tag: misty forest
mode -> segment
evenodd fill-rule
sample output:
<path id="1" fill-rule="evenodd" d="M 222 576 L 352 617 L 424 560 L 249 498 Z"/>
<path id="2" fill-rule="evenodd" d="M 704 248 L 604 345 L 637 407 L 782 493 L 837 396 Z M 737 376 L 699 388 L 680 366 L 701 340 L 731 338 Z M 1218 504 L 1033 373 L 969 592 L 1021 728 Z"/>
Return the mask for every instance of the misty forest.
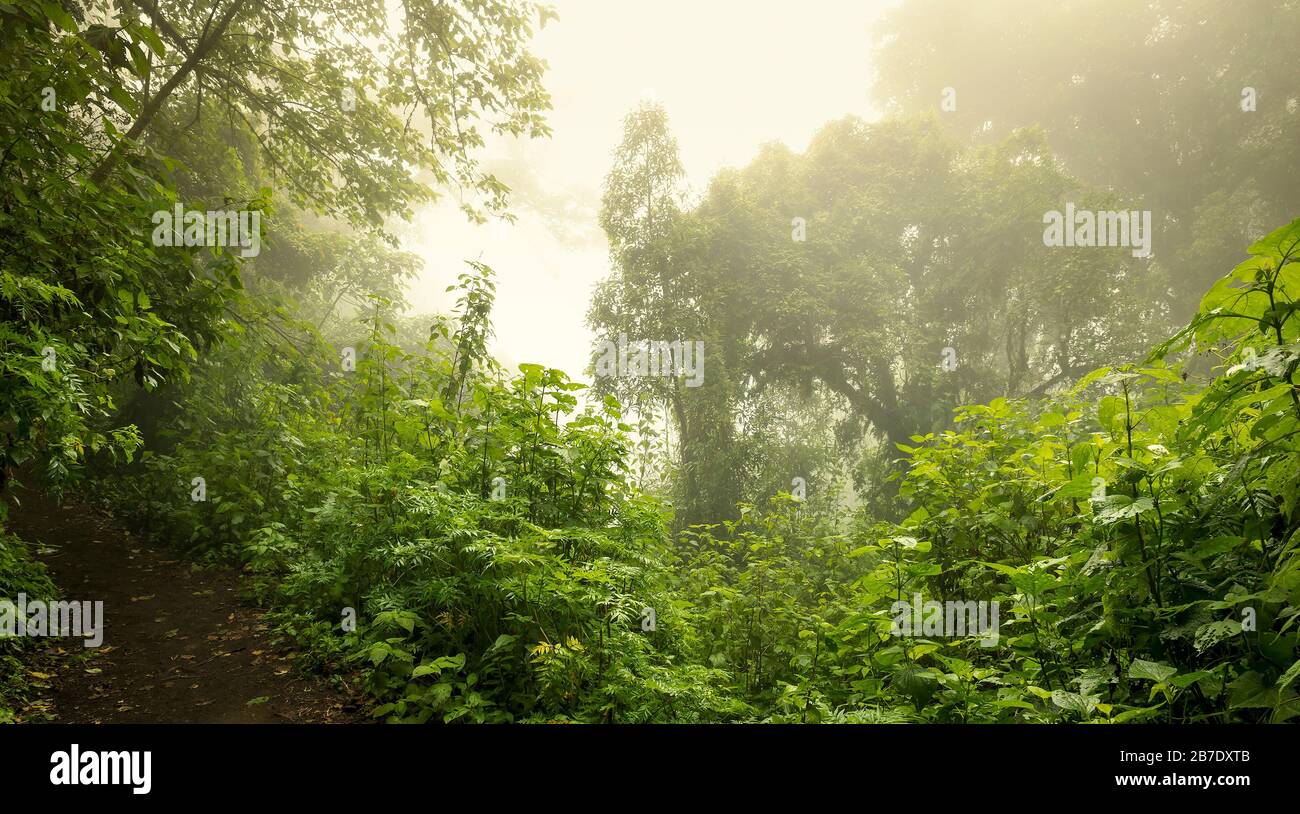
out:
<path id="1" fill-rule="evenodd" d="M 675 14 L 690 4 L 503 0 L 5 0 L 0 3 L 0 688 L 0 722 L 785 723 L 1280 723 L 1300 716 L 1300 1 L 1021 0 L 700 4 L 721 54 L 658 40 L 635 74 L 618 60 L 645 38 L 637 20 Z M 721 143 L 746 109 L 799 127 Z M 807 93 L 738 89 L 750 64 L 764 63 Z M 641 80 L 597 99 L 573 89 L 623 76 Z M 708 28 L 688 13 L 663 23 L 693 38 Z M 596 178 L 585 195 L 558 192 L 562 175 Z M 782 17 L 830 39 L 781 35 Z M 808 65 L 862 65 L 831 76 Z"/>

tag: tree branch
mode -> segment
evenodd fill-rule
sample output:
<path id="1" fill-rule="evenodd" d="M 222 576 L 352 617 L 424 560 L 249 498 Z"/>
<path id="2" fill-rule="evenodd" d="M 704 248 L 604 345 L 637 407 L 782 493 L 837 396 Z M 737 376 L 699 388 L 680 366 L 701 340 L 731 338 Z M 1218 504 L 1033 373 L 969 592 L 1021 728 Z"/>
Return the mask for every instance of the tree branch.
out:
<path id="1" fill-rule="evenodd" d="M 245 0 L 233 0 L 211 34 L 202 39 L 177 70 L 152 98 L 148 100 L 128 132 L 118 141 L 91 175 L 89 180 L 96 185 L 102 184 L 123 156 L 126 145 L 136 140 L 144 133 L 173 91 L 193 73 L 203 59 L 213 50 Z M 163 27 L 158 21 L 162 19 L 157 9 L 147 0 L 140 0 L 141 5 L 155 23 Z M 169 38 L 180 37 L 168 24 L 164 30 L 170 29 Z"/>

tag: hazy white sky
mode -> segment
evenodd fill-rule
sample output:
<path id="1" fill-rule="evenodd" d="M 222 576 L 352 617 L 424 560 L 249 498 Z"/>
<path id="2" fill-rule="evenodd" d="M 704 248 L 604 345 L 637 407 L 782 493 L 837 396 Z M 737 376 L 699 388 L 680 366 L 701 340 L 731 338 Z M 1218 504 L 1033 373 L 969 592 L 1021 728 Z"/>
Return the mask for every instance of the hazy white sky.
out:
<path id="1" fill-rule="evenodd" d="M 484 163 L 514 190 L 511 209 L 519 219 L 514 225 L 468 223 L 452 197 L 419 212 L 404 235 L 404 248 L 425 260 L 425 270 L 408 294 L 416 312 L 449 311 L 453 299 L 444 291 L 465 269 L 465 259 L 480 259 L 497 271 L 494 353 L 508 366 L 532 361 L 562 369 L 581 380 L 594 339 L 584 320 L 592 286 L 608 272 L 607 247 L 597 219 L 602 183 L 621 135 L 622 119 L 648 92 L 666 106 L 692 191 L 702 191 L 717 169 L 749 163 L 762 143 L 776 140 L 801 150 L 819 125 L 848 113 L 874 118 L 867 94 L 870 82 L 870 23 L 896 0 L 806 0 L 794 4 L 764 0 L 550 0 L 561 16 L 537 35 L 533 51 L 551 65 L 544 81 L 553 98 L 551 139 L 500 141 L 482 152 Z"/>

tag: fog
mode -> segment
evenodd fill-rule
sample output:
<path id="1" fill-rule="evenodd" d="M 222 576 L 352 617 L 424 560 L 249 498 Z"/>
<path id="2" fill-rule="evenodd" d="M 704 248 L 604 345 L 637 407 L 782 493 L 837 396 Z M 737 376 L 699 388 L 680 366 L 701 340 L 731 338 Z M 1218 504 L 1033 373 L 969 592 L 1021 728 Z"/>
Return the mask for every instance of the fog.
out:
<path id="1" fill-rule="evenodd" d="M 0 722 L 448 723 L 420 750 L 378 734 L 360 750 L 309 733 L 280 774 L 309 779 L 343 761 L 336 783 L 376 798 L 464 753 L 499 778 L 514 778 L 501 756 L 566 759 L 517 776 L 633 778 L 645 751 L 627 727 L 601 727 L 595 760 L 550 747 L 560 724 L 1162 724 L 1157 745 L 1126 733 L 1119 751 L 1065 728 L 1035 730 L 1044 747 L 1003 762 L 1024 799 L 1056 800 L 1063 788 L 1106 787 L 1188 748 L 1175 726 L 1300 721 L 1300 0 L 920 0 L 780 3 L 760 0 L 27 0 L 0 2 L 0 448 Z M 148 726 L 139 741 L 169 748 L 166 771 L 148 792 L 211 787 L 178 774 L 181 759 L 223 770 L 259 736 L 193 737 L 176 747 Z M 538 723 L 529 748 L 459 749 L 458 725 Z M 1199 787 L 1286 780 L 1262 759 L 1193 777 Z M 851 760 L 886 765 L 900 750 L 896 728 Z M 673 788 L 676 755 L 649 755 L 650 784 Z M 1236 727 L 1222 763 L 1256 750 L 1251 727 Z M 67 620 L 56 607 L 95 607 L 93 631 Z M 788 764 L 806 751 L 785 741 L 764 753 Z M 781 778 L 835 777 L 825 764 Z"/>
<path id="2" fill-rule="evenodd" d="M 513 223 L 469 224 L 452 194 L 438 205 L 419 210 L 409 228 L 401 228 L 402 247 L 422 258 L 425 268 L 409 292 L 413 312 L 446 311 L 451 300 L 444 290 L 464 269 L 463 260 L 480 258 L 494 268 L 500 278 L 493 349 L 506 363 L 539 362 L 584 378 L 594 338 L 584 321 L 592 286 L 609 271 L 607 243 L 597 223 L 602 183 L 621 135 L 623 116 L 645 100 L 658 100 L 668 110 L 691 186 L 703 188 L 719 168 L 746 164 L 764 142 L 779 141 L 801 151 L 816 128 L 847 113 L 873 119 L 878 113 L 871 103 L 870 24 L 895 2 L 815 0 L 793 7 L 773 2 L 667 0 L 651 3 L 628 0 L 562 0 L 553 4 L 559 15 L 536 36 L 534 52 L 550 64 L 546 82 L 555 106 L 549 117 L 554 134 L 548 139 L 496 139 L 483 151 L 485 165 L 511 187 Z M 535 332 L 531 317 L 539 309 L 552 316 L 547 332 Z"/>

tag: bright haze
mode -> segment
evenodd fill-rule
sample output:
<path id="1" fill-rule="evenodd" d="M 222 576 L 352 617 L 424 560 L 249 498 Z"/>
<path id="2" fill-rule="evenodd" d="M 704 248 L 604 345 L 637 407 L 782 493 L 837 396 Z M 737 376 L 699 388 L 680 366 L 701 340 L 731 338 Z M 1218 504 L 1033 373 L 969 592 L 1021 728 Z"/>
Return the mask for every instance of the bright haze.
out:
<path id="1" fill-rule="evenodd" d="M 534 53 L 550 64 L 545 80 L 553 100 L 550 139 L 499 139 L 483 151 L 483 164 L 511 187 L 514 224 L 473 224 L 459 211 L 454 190 L 436 205 L 420 210 L 402 235 L 404 248 L 424 260 L 424 270 L 408 291 L 413 312 L 447 312 L 453 304 L 445 290 L 465 268 L 465 259 L 481 259 L 498 273 L 494 353 L 510 367 L 526 361 L 544 364 L 584 380 L 593 337 L 584 320 L 592 286 L 608 272 L 607 245 L 597 221 L 603 180 L 621 135 L 623 117 L 649 96 L 666 106 L 693 193 L 701 193 L 714 173 L 724 166 L 744 166 L 765 142 L 780 141 L 800 151 L 820 124 L 848 114 L 876 118 L 869 99 L 871 23 L 895 3 L 884 0 L 810 0 L 796 5 L 746 0 L 557 0 L 558 21 L 550 21 L 534 40 Z"/>

